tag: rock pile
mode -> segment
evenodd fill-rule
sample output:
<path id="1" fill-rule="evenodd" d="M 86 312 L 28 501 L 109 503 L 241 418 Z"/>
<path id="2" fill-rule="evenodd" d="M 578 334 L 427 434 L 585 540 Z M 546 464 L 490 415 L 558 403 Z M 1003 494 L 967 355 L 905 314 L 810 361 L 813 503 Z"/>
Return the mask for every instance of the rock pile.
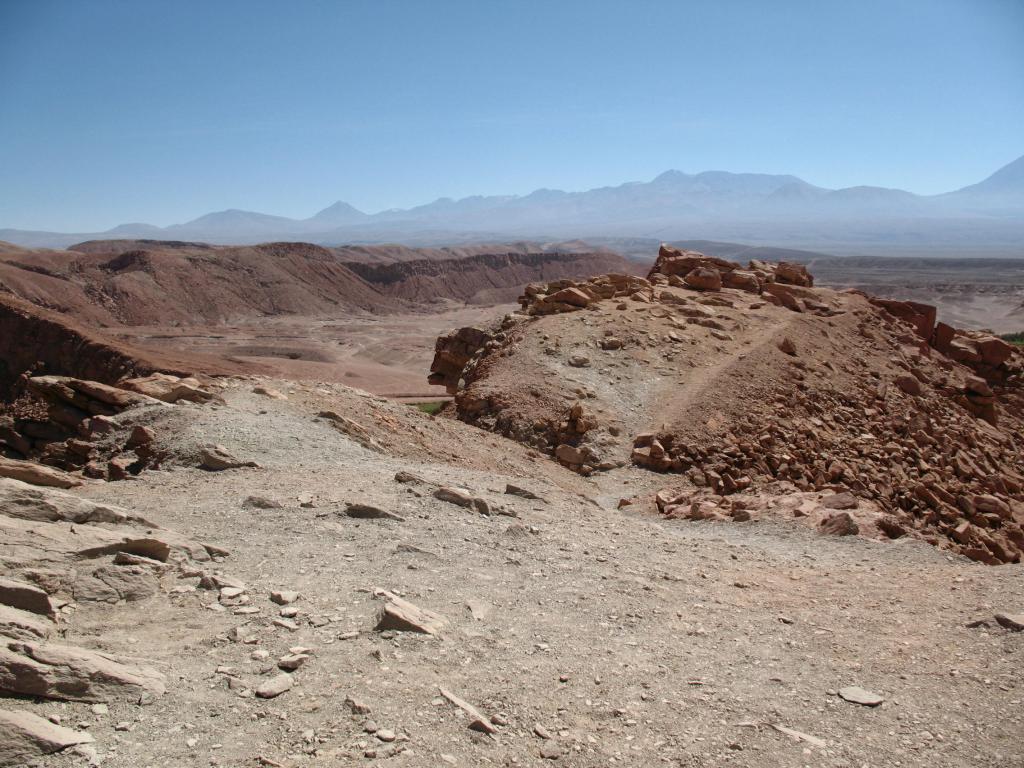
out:
<path id="1" fill-rule="evenodd" d="M 813 279 L 805 266 L 786 262 L 773 263 L 752 260 L 745 269 L 738 263 L 692 251 L 681 250 L 667 245 L 661 245 L 657 259 L 648 277 L 652 282 L 665 282 L 676 285 L 684 285 L 700 290 L 717 291 L 724 287 L 759 293 L 768 285 L 775 283 L 794 286 L 813 287 Z"/>
<path id="2" fill-rule="evenodd" d="M 632 297 L 639 294 L 651 299 L 651 284 L 642 278 L 620 274 L 606 274 L 583 281 L 575 281 L 566 279 L 545 283 L 529 284 L 519 300 L 524 312 L 532 316 L 538 316 L 575 311 L 586 308 L 595 302 L 607 299 Z"/>
<path id="3" fill-rule="evenodd" d="M 24 461 L 28 460 L 97 479 L 120 480 L 149 468 L 159 467 L 166 456 L 155 447 L 155 434 L 146 426 L 130 423 L 121 416 L 128 409 L 139 415 L 184 400 L 202 404 L 219 398 L 202 387 L 197 379 L 155 374 L 141 378 L 127 379 L 114 386 L 70 377 L 54 376 L 26 376 L 22 382 L 24 393 L 13 412 L 0 417 L 0 457 L 17 461 L 17 469 L 0 470 L 0 475 L 36 481 L 25 475 Z M 70 487 L 66 482 L 45 482 L 45 468 L 32 470 L 46 484 Z"/>

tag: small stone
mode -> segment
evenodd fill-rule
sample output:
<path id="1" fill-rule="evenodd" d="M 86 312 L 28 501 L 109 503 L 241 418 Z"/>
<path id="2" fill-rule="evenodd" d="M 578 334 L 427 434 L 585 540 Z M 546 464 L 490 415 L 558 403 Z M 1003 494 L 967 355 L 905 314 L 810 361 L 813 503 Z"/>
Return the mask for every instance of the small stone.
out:
<path id="1" fill-rule="evenodd" d="M 862 688 L 858 686 L 848 686 L 839 690 L 838 695 L 843 699 L 849 702 L 871 707 L 877 706 L 884 702 L 884 698 Z"/>
<path id="2" fill-rule="evenodd" d="M 271 601 L 280 605 L 286 605 L 295 602 L 299 597 L 299 593 L 295 591 L 272 591 L 270 597 Z"/>
<path id="3" fill-rule="evenodd" d="M 378 729 L 374 735 L 378 739 L 383 742 L 388 743 L 395 741 L 396 735 L 394 731 L 389 729 Z"/>
<path id="4" fill-rule="evenodd" d="M 364 715 L 371 713 L 371 708 L 360 700 L 348 695 L 345 700 L 345 703 L 353 714 Z"/>
<path id="5" fill-rule="evenodd" d="M 289 654 L 280 658 L 278 662 L 278 668 L 288 671 L 294 671 L 301 667 L 310 657 L 308 654 Z"/>
<path id="6" fill-rule="evenodd" d="M 284 673 L 280 673 L 259 685 L 255 691 L 256 696 L 262 698 L 274 698 L 282 694 L 291 689 L 294 685 L 294 681 L 291 675 Z"/>
<path id="7" fill-rule="evenodd" d="M 542 744 L 539 750 L 539 754 L 543 759 L 554 760 L 558 760 L 561 756 L 561 748 L 554 742 L 549 741 Z"/>

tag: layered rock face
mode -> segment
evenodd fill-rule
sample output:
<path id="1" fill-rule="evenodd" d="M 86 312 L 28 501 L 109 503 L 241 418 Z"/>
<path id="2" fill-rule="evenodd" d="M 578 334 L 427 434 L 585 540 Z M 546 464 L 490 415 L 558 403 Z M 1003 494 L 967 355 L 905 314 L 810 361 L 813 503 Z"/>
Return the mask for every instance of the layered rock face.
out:
<path id="1" fill-rule="evenodd" d="M 464 329 L 439 339 L 432 381 L 444 381 L 454 394 L 457 417 L 536 447 L 584 475 L 628 465 L 685 476 L 673 499 L 699 492 L 723 498 L 771 487 L 786 494 L 831 491 L 853 494 L 877 511 L 864 534 L 893 538 L 912 535 L 987 563 L 1018 562 L 1024 550 L 1024 394 L 1021 353 L 994 336 L 954 329 L 937 321 L 934 308 L 914 303 L 873 300 L 858 292 L 814 288 L 812 276 L 800 265 L 751 261 L 747 266 L 663 246 L 647 280 L 618 275 L 529 286 L 521 297 L 522 313 L 505 318 L 500 329 Z"/>

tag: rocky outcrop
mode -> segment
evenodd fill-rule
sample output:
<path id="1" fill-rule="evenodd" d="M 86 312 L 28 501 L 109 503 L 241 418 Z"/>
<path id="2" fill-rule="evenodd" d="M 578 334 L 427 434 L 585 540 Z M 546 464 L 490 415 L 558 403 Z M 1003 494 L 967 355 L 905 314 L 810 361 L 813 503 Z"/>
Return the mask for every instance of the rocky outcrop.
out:
<path id="1" fill-rule="evenodd" d="M 40 371 L 111 383 L 123 377 L 153 371 L 151 364 L 132 352 L 121 349 L 114 342 L 80 326 L 72 319 L 33 305 L 10 296 L 0 295 L 0 400 L 12 398 L 18 378 L 27 371 Z"/>
<path id="2" fill-rule="evenodd" d="M 596 302 L 608 299 L 622 299 L 637 296 L 649 298 L 652 294 L 650 282 L 641 278 L 624 274 L 606 274 L 583 281 L 563 280 L 527 285 L 519 300 L 524 312 L 532 316 L 538 316 L 575 311 L 586 308 Z"/>
<path id="3" fill-rule="evenodd" d="M 476 327 L 463 327 L 438 338 L 435 347 L 435 354 L 428 378 L 428 384 L 445 386 L 447 393 L 452 394 L 458 391 L 464 370 L 471 361 L 492 342 L 496 340 L 490 331 Z"/>
<path id="4" fill-rule="evenodd" d="M 132 410 L 139 415 L 185 400 L 197 403 L 219 402 L 220 398 L 194 378 L 157 373 L 149 376 L 123 380 L 115 385 L 63 376 L 24 377 L 22 384 L 26 394 L 16 405 L 15 415 L 0 417 L 0 475 L 42 485 L 70 487 L 83 483 L 81 476 L 68 472 L 80 472 L 89 478 L 119 480 L 160 465 L 166 456 L 157 446 L 156 435 L 149 427 L 131 423 L 131 418 L 121 418 L 126 411 Z"/>

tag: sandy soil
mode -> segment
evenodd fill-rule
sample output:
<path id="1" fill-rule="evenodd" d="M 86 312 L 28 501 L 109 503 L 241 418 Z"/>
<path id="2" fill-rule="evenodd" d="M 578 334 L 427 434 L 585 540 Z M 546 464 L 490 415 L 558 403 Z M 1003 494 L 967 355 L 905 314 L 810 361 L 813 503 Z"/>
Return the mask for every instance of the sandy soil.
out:
<path id="1" fill-rule="evenodd" d="M 444 388 L 428 385 L 426 380 L 437 336 L 453 327 L 486 323 L 516 308 L 512 305 L 470 306 L 445 301 L 432 312 L 380 315 L 356 312 L 335 316 L 309 318 L 300 316 L 255 318 L 242 323 L 212 326 L 140 326 L 118 329 L 117 337 L 136 346 L 162 353 L 200 354 L 210 358 L 254 364 L 271 374 L 293 380 L 343 383 L 376 394 L 400 398 L 445 398 Z"/>

